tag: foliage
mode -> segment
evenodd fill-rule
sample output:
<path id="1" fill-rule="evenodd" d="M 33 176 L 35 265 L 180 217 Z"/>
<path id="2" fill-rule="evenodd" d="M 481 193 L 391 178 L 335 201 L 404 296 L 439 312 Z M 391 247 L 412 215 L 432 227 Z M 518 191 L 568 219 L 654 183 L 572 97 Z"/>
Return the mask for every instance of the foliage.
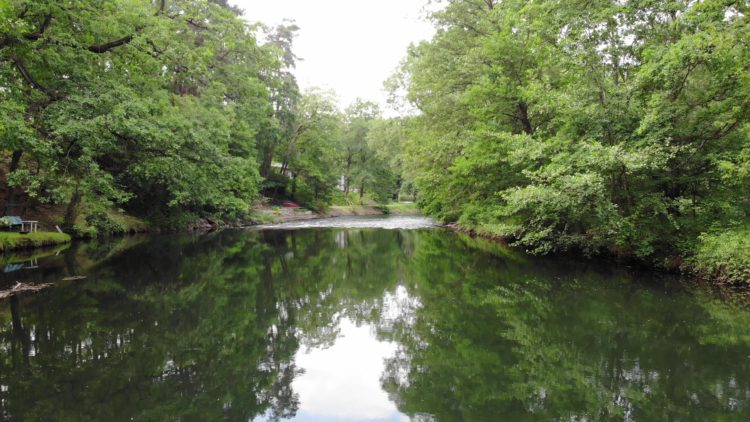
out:
<path id="1" fill-rule="evenodd" d="M 79 215 L 91 216 L 102 233 L 120 229 L 100 220 L 102 210 L 119 208 L 154 225 L 173 227 L 188 225 L 200 218 L 234 220 L 248 217 L 250 207 L 260 194 L 292 198 L 320 210 L 330 204 L 342 176 L 360 192 L 387 203 L 402 186 L 399 122 L 381 120 L 376 105 L 359 100 L 345 116 L 339 111 L 334 93 L 315 89 L 301 92 L 293 73 L 297 60 L 293 46 L 299 27 L 290 20 L 274 27 L 246 23 L 240 10 L 224 0 L 118 0 L 104 4 L 90 0 L 77 0 L 65 4 L 55 1 L 11 0 L 0 8 L 0 152 L 7 170 L 6 213 L 23 203 L 33 207 L 46 204 L 65 205 L 64 226 L 90 232 L 97 229 L 80 225 Z"/>
<path id="2" fill-rule="evenodd" d="M 96 235 L 105 236 L 116 234 L 120 234 L 125 231 L 125 227 L 112 219 L 106 212 L 101 211 L 86 216 L 86 221 L 88 225 L 96 230 Z"/>
<path id="3" fill-rule="evenodd" d="M 323 207 L 330 202 L 337 182 L 336 168 L 337 154 L 334 141 L 339 135 L 341 128 L 341 117 L 336 105 L 335 95 L 331 92 L 316 90 L 311 90 L 304 93 L 300 102 L 297 125 L 293 136 L 288 143 L 286 160 L 284 165 L 292 174 L 292 196 L 315 209 Z"/>
<path id="4" fill-rule="evenodd" d="M 343 114 L 338 109 L 334 92 L 317 89 L 309 89 L 301 94 L 292 110 L 294 117 L 289 135 L 283 148 L 276 146 L 274 155 L 277 171 L 271 171 L 266 177 L 264 192 L 276 196 L 282 193 L 308 207 L 320 211 L 332 204 L 350 204 L 356 202 L 363 204 L 370 199 L 383 205 L 396 198 L 403 185 L 401 159 L 402 155 L 401 148 L 404 140 L 403 131 L 398 130 L 404 123 L 399 119 L 382 119 L 377 103 L 357 99 Z M 413 194 L 407 186 L 404 191 Z"/>
<path id="5" fill-rule="evenodd" d="M 750 278 L 750 227 L 744 227 L 733 229 L 714 234 L 707 233 L 700 236 L 696 254 L 690 264 L 694 269 L 712 278 L 731 283 L 746 283 Z"/>
<path id="6" fill-rule="evenodd" d="M 345 196 L 352 192 L 356 192 L 361 204 L 366 194 L 370 194 L 377 203 L 389 203 L 397 189 L 395 177 L 399 172 L 390 165 L 389 160 L 398 158 L 399 154 L 395 154 L 394 150 L 389 151 L 383 141 L 389 141 L 393 138 L 384 139 L 378 132 L 387 122 L 380 117 L 380 110 L 378 105 L 372 102 L 358 99 L 346 109 L 346 128 L 341 141 L 342 160 L 344 184 L 343 188 Z"/>
<path id="7" fill-rule="evenodd" d="M 104 4 L 85 0 L 71 2 L 13 0 L 3 8 L 0 30 L 0 104 L 4 117 L 0 131 L 1 149 L 14 157 L 7 174 L 12 197 L 24 196 L 33 202 L 69 204 L 65 224 L 72 227 L 83 203 L 94 211 L 116 205 L 133 214 L 159 221 L 178 218 L 180 214 L 234 218 L 244 215 L 257 194 L 260 183 L 257 149 L 268 134 L 266 128 L 279 126 L 273 107 L 272 88 L 281 85 L 282 51 L 257 42 L 257 28 L 249 26 L 227 2 L 191 1 L 115 1 Z"/>
<path id="8" fill-rule="evenodd" d="M 746 4 L 722 1 L 540 2 L 463 0 L 450 2 L 432 16 L 438 30 L 433 39 L 410 48 L 401 68 L 387 84 L 394 91 L 405 91 L 407 100 L 422 113 L 411 119 L 403 155 L 404 172 L 415 182 L 421 208 L 441 219 L 505 237 L 515 244 L 537 253 L 578 250 L 587 253 L 608 253 L 656 262 L 694 254 L 700 233 L 721 230 L 748 218 L 750 195 L 748 182 L 750 149 L 750 80 L 747 76 L 750 48 L 744 40 L 750 37 Z"/>

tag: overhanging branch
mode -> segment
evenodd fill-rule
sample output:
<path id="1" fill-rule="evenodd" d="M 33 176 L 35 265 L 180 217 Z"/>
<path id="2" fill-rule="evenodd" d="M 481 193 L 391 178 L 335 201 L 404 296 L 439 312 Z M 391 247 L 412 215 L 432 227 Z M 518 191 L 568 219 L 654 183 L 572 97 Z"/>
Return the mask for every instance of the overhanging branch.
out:
<path id="1" fill-rule="evenodd" d="M 27 83 L 34 88 L 40 90 L 48 95 L 52 96 L 47 88 L 36 82 L 30 74 L 22 62 L 18 58 L 13 58 L 12 60 L 17 69 Z"/>
<path id="2" fill-rule="evenodd" d="M 122 38 L 106 43 L 98 45 L 92 45 L 87 48 L 89 51 L 100 54 L 111 50 L 117 47 L 130 43 L 133 39 L 133 35 L 129 35 Z"/>
<path id="3" fill-rule="evenodd" d="M 41 38 L 48 27 L 51 23 L 52 19 L 52 15 L 45 15 L 44 19 L 39 28 L 36 32 L 32 33 L 28 33 L 23 36 L 28 40 L 35 41 Z"/>

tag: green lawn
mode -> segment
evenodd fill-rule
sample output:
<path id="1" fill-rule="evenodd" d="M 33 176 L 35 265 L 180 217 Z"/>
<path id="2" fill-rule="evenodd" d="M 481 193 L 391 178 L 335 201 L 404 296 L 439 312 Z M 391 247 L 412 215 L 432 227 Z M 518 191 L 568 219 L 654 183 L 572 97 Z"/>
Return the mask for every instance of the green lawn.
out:
<path id="1" fill-rule="evenodd" d="M 51 246 L 70 242 L 71 238 L 69 235 L 55 232 L 38 232 L 26 234 L 22 234 L 15 232 L 0 232 L 0 252 L 3 252 L 16 249 L 24 249 L 47 246 Z"/>

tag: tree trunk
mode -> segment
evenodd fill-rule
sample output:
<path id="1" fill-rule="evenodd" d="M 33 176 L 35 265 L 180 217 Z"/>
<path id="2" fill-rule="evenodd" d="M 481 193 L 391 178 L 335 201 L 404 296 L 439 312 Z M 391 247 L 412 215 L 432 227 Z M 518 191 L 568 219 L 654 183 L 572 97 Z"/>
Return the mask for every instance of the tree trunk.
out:
<path id="1" fill-rule="evenodd" d="M 11 215 L 15 214 L 15 204 L 17 193 L 15 188 L 8 185 L 7 190 L 6 202 L 3 215 Z M 13 151 L 8 173 L 9 178 L 18 168 L 23 154 L 23 150 L 17 150 Z"/>
<path id="2" fill-rule="evenodd" d="M 528 113 L 528 105 L 524 102 L 520 102 L 518 105 L 518 111 L 519 119 L 522 125 L 524 133 L 528 135 L 532 135 L 534 131 Z"/>
<path id="3" fill-rule="evenodd" d="M 30 365 L 30 352 L 31 340 L 28 332 L 23 325 L 20 314 L 20 303 L 17 295 L 12 295 L 10 299 L 13 335 L 18 340 L 21 342 L 22 359 L 24 367 L 28 368 Z"/>
<path id="4" fill-rule="evenodd" d="M 78 208 L 82 199 L 82 196 L 79 189 L 79 185 L 77 185 L 75 190 L 67 207 L 65 215 L 63 224 L 66 229 L 72 228 L 75 224 L 78 214 Z"/>
<path id="5" fill-rule="evenodd" d="M 269 177 L 271 173 L 273 154 L 273 146 L 267 146 L 264 151 L 263 161 L 261 167 L 261 172 L 260 170 L 261 175 L 265 178 Z"/>
<path id="6" fill-rule="evenodd" d="M 350 181 L 349 183 L 350 176 L 350 172 L 353 158 L 351 153 L 349 153 L 347 157 L 346 167 L 346 171 L 344 179 L 344 189 L 345 197 L 347 197 L 349 193 L 350 189 Z"/>

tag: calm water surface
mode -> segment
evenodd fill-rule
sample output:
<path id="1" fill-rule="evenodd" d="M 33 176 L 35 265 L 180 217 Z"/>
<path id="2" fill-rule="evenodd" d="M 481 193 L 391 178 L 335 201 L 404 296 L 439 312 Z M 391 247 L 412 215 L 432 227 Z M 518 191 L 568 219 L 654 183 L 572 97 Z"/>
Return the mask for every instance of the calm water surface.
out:
<path id="1" fill-rule="evenodd" d="M 0 419 L 14 421 L 266 421 L 279 420 L 316 421 L 683 420 L 750 420 L 750 312 L 655 276 L 630 275 L 619 269 L 561 260 L 534 259 L 440 229 L 423 219 L 367 219 L 307 223 L 274 230 L 237 230 L 198 235 L 149 236 L 80 245 L 31 257 L 0 257 L 0 287 L 7 288 L 16 281 L 57 283 L 45 292 L 0 303 Z M 62 278 L 83 275 L 85 280 L 62 282 Z"/>

